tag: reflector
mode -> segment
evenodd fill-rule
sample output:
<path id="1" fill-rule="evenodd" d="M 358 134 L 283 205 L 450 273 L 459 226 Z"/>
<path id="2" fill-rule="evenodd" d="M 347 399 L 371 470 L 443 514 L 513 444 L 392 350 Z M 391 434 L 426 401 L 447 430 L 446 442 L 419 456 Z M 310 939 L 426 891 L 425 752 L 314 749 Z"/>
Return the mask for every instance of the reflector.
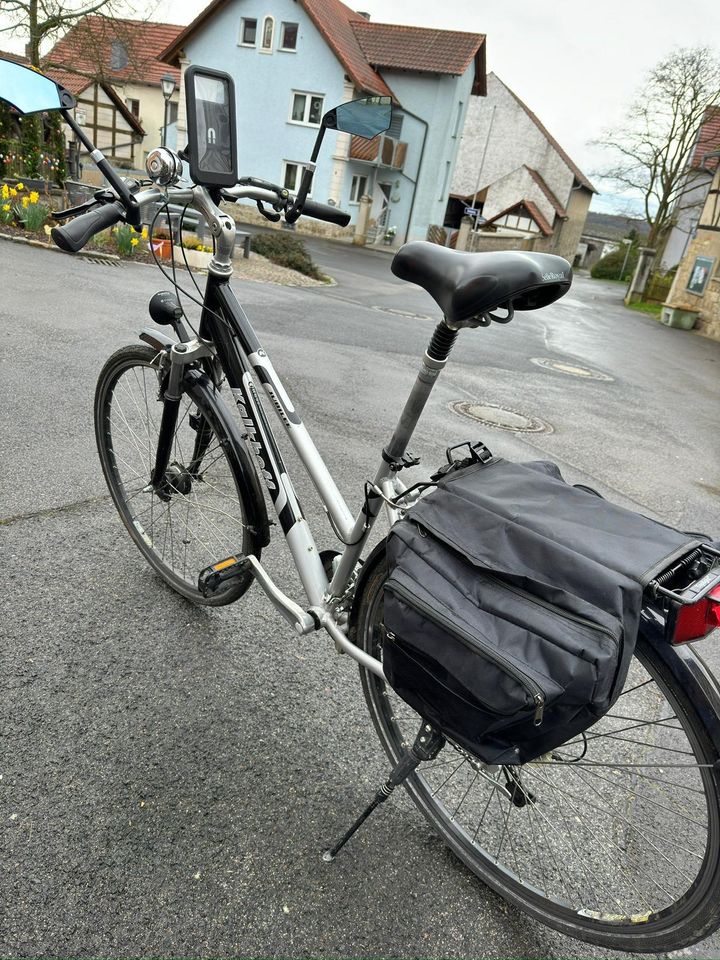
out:
<path id="1" fill-rule="evenodd" d="M 676 614 L 672 639 L 672 643 L 676 645 L 689 642 L 706 636 L 714 629 L 720 626 L 720 585 L 711 590 L 708 595 L 696 604 L 679 607 Z"/>

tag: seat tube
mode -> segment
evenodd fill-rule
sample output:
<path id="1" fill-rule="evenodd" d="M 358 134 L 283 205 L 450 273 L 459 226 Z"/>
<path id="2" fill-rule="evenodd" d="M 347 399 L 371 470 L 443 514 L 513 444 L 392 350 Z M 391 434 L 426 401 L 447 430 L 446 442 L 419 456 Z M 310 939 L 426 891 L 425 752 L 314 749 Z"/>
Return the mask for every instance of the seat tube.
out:
<path id="1" fill-rule="evenodd" d="M 379 486 L 390 474 L 390 465 L 403 456 L 427 401 L 440 373 L 445 366 L 458 332 L 442 321 L 436 328 L 425 353 L 415 381 L 390 441 L 383 451 L 383 458 L 374 480 L 374 486 Z M 361 553 L 370 529 L 382 506 L 382 498 L 375 493 L 370 492 L 350 534 L 349 541 L 352 545 L 343 552 L 330 586 L 330 594 L 337 597 L 344 589 Z"/>

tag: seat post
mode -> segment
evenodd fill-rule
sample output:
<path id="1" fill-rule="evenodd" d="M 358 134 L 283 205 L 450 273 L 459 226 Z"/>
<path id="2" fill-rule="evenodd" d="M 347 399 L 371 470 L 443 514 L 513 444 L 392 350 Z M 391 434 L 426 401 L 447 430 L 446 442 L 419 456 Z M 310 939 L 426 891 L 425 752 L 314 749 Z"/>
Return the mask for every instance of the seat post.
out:
<path id="1" fill-rule="evenodd" d="M 458 329 L 451 329 L 443 319 L 436 327 L 423 358 L 417 377 L 389 444 L 383 452 L 383 457 L 386 462 L 391 463 L 402 458 L 426 403 L 438 377 L 446 363 L 458 333 Z"/>

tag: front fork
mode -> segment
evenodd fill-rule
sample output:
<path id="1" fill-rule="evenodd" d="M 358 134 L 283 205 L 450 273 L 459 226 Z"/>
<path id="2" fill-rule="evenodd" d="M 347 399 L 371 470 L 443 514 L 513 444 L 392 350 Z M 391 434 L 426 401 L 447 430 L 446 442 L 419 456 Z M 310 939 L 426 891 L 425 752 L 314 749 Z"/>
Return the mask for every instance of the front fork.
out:
<path id="1" fill-rule="evenodd" d="M 203 358 L 214 356 L 214 350 L 210 342 L 198 338 L 182 343 L 173 343 L 168 352 L 171 366 L 163 396 L 163 409 L 154 466 L 151 477 L 151 485 L 156 492 L 163 484 L 170 462 L 182 393 L 182 384 L 185 368 Z M 211 438 L 212 432 L 208 424 L 202 419 L 197 430 L 192 460 L 187 468 L 191 476 L 198 469 Z"/>

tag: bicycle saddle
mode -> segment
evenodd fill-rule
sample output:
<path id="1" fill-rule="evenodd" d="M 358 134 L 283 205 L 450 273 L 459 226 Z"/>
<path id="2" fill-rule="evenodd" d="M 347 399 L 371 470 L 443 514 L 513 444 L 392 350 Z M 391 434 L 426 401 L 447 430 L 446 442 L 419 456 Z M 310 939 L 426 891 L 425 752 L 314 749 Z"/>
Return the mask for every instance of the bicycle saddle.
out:
<path id="1" fill-rule="evenodd" d="M 518 251 L 476 253 L 460 252 L 425 241 L 413 241 L 400 248 L 391 264 L 392 272 L 401 279 L 420 285 L 432 296 L 444 313 L 446 322 L 453 327 L 488 325 L 490 312 L 499 307 L 511 311 L 539 309 L 562 297 L 571 286 L 572 271 L 568 261 L 556 255 Z"/>

